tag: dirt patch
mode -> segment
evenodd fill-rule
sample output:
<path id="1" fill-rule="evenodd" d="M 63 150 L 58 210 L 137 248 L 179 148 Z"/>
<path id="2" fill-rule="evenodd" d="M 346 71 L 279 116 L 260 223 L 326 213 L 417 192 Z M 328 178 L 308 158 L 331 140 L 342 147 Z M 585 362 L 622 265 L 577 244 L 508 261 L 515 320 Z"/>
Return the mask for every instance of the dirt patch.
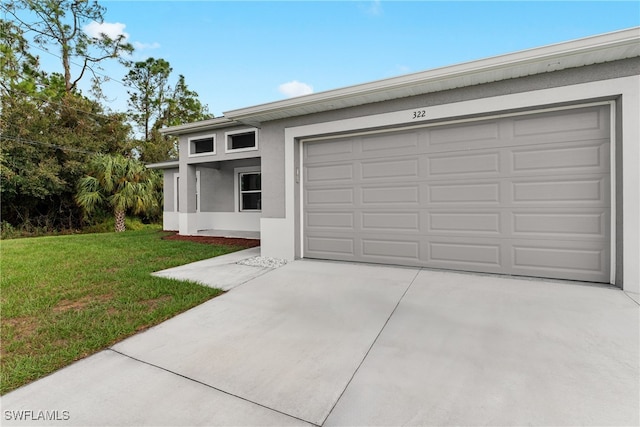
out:
<path id="1" fill-rule="evenodd" d="M 39 326 L 37 320 L 32 317 L 25 316 L 23 317 L 18 317 L 14 318 L 2 319 L 2 324 L 3 328 L 6 327 L 13 328 L 15 335 L 23 339 L 32 335 L 36 332 Z"/>
<path id="2" fill-rule="evenodd" d="M 173 298 L 169 295 L 165 295 L 158 298 L 142 301 L 141 300 L 141 304 L 143 304 L 149 309 L 156 309 L 161 303 L 169 301 Z"/>
<path id="3" fill-rule="evenodd" d="M 229 246 L 239 246 L 245 248 L 255 247 L 260 245 L 260 239 L 231 238 L 222 237 L 204 236 L 186 236 L 175 234 L 166 236 L 162 239 L 173 240 L 187 241 L 205 244 Z"/>
<path id="4" fill-rule="evenodd" d="M 54 308 L 53 306 L 53 313 L 59 313 L 64 312 L 72 310 L 81 310 L 88 306 L 91 302 L 104 302 L 112 300 L 113 296 L 105 294 L 106 295 L 95 295 L 83 297 L 76 300 L 72 300 L 64 299 L 58 302 Z"/>

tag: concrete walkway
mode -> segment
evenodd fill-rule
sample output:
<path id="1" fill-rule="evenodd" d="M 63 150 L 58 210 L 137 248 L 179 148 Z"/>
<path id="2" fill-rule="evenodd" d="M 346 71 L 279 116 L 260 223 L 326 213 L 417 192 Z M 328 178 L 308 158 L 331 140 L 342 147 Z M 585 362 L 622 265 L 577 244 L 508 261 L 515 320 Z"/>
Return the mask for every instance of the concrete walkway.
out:
<path id="1" fill-rule="evenodd" d="M 332 425 L 636 425 L 640 424 L 639 389 L 640 306 L 619 289 L 579 284 L 473 275 L 384 266 L 299 260 L 261 275 L 212 300 L 166 322 L 3 397 L 2 404 L 3 425 Z M 60 421 L 33 421 L 40 411 L 59 416 Z M 28 423 L 15 422 L 16 415 L 32 414 Z"/>
<path id="2" fill-rule="evenodd" d="M 206 286 L 213 287 L 227 291 L 267 272 L 271 270 L 271 268 L 242 265 L 236 263 L 260 255 L 260 247 L 255 247 L 224 255 L 160 271 L 152 274 L 155 276 L 196 282 Z"/>

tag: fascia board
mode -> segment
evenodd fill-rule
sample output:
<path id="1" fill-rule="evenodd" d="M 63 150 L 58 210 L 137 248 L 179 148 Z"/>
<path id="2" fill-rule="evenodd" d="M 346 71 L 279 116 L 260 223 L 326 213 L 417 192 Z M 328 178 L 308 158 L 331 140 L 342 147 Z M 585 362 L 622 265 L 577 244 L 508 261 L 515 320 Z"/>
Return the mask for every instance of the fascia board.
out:
<path id="1" fill-rule="evenodd" d="M 146 164 L 146 167 L 150 169 L 169 169 L 178 168 L 179 166 L 179 161 L 175 160 L 177 161 L 171 161 L 154 163 Z"/>
<path id="2" fill-rule="evenodd" d="M 171 135 L 175 136 L 200 131 L 204 131 L 232 126 L 242 124 L 225 117 L 218 117 L 216 118 L 169 127 L 165 128 L 159 130 L 162 135 Z"/>

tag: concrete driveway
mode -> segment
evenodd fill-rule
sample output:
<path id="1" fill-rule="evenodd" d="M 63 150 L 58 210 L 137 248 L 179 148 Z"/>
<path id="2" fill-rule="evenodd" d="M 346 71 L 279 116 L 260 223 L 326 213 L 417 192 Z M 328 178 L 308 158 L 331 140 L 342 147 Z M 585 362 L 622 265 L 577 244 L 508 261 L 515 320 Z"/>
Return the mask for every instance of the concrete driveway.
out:
<path id="1" fill-rule="evenodd" d="M 526 280 L 395 267 L 299 260 L 250 280 L 227 293 L 166 322 L 3 397 L 2 402 L 2 425 L 326 425 L 638 425 L 640 421 L 639 363 L 640 311 L 638 303 L 619 289 L 573 283 Z"/>

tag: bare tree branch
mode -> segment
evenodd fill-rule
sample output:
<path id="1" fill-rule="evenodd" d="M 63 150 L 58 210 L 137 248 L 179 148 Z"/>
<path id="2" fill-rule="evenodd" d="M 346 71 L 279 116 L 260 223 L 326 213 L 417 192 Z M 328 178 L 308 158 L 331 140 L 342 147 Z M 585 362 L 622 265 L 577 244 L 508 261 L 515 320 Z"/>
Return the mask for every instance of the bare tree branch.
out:
<path id="1" fill-rule="evenodd" d="M 104 8 L 98 4 L 96 0 L 14 0 L 1 7 L 14 17 L 28 31 L 33 31 L 36 35 L 34 39 L 41 47 L 52 44 L 56 45 L 60 48 L 61 54 L 62 75 L 64 76 L 66 93 L 76 90 L 79 82 L 84 78 L 89 64 L 98 64 L 109 59 L 119 59 L 120 53 L 133 51 L 132 45 L 125 42 L 124 36 L 119 36 L 114 40 L 103 34 L 100 38 L 91 37 L 83 31 L 83 24 L 93 21 L 100 23 L 104 21 Z M 20 16 L 19 10 L 24 10 L 32 13 L 37 17 L 37 21 L 31 22 Z M 73 58 L 77 58 L 83 64 L 75 78 L 71 66 Z"/>

